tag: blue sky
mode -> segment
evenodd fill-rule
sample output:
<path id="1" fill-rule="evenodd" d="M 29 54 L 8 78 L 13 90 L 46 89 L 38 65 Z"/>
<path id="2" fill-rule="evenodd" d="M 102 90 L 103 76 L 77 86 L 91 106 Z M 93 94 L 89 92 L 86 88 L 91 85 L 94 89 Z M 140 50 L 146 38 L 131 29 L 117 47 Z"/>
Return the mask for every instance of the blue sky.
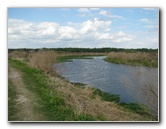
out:
<path id="1" fill-rule="evenodd" d="M 158 48 L 159 40 L 159 12 L 158 8 L 8 8 L 8 48 L 41 48 L 46 47 L 50 48 L 67 47 L 98 48 L 104 47 L 127 48 Z"/>

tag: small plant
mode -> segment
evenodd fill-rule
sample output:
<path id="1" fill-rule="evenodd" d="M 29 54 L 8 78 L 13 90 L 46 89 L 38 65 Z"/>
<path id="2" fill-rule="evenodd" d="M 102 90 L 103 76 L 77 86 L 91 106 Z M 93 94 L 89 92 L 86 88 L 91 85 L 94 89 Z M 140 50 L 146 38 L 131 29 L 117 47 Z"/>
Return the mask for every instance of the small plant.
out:
<path id="1" fill-rule="evenodd" d="M 98 89 L 94 89 L 93 94 L 95 95 L 99 95 L 100 96 L 102 100 L 107 101 L 114 102 L 118 103 L 120 99 L 119 95 L 114 94 L 110 94 L 106 92 L 104 92 Z"/>

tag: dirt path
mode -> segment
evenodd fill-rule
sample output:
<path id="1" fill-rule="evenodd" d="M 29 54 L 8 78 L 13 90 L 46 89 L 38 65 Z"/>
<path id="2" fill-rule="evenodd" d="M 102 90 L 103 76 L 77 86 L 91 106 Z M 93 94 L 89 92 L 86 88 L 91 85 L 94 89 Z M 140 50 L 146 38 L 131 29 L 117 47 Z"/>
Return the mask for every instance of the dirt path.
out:
<path id="1" fill-rule="evenodd" d="M 15 88 L 17 93 L 16 96 L 16 101 L 15 99 L 16 104 L 15 102 L 17 109 L 18 107 L 19 112 L 16 114 L 14 115 L 17 115 L 18 119 L 18 121 L 41 121 L 43 118 L 42 113 L 41 115 L 38 111 L 34 110 L 39 106 L 35 100 L 39 99 L 35 96 L 35 94 L 29 91 L 24 84 L 22 79 L 21 77 L 22 73 L 18 71 L 16 70 L 18 69 L 12 68 L 9 64 L 9 73 L 8 77 L 12 83 L 13 84 L 13 88 Z"/>

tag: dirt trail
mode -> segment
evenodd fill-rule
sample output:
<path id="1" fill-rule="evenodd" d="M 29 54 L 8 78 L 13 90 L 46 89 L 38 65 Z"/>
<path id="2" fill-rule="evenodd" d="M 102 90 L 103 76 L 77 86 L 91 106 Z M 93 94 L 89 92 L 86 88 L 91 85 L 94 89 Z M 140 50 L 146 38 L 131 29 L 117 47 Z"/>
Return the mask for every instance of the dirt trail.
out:
<path id="1" fill-rule="evenodd" d="M 9 74 L 8 76 L 14 87 L 12 88 L 15 88 L 17 92 L 15 103 L 19 110 L 18 114 L 16 114 L 18 118 L 18 121 L 41 121 L 43 119 L 43 115 L 39 113 L 36 111 L 35 110 L 35 109 L 37 108 L 34 108 L 39 106 L 35 100 L 39 99 L 35 96 L 36 95 L 28 90 L 23 82 L 22 78 L 21 77 L 22 73 L 18 71 L 16 70 L 18 69 L 12 68 L 9 64 Z"/>

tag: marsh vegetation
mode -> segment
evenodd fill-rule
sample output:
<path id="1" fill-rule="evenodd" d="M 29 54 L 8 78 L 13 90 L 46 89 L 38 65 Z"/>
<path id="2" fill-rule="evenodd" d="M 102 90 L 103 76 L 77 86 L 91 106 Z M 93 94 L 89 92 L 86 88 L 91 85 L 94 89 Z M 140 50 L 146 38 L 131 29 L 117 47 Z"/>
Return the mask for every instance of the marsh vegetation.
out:
<path id="1" fill-rule="evenodd" d="M 139 66 L 155 67 L 158 67 L 158 53 L 156 52 L 136 52 L 132 53 L 118 52 L 110 52 L 104 60 L 110 62 L 120 64 L 125 64 Z"/>
<path id="2" fill-rule="evenodd" d="M 9 50 L 9 76 L 13 70 L 18 71 L 21 82 L 20 86 L 24 87 L 25 92 L 21 93 L 16 89 L 17 84 L 14 80 L 19 78 L 12 79 L 15 77 L 11 76 L 9 78 L 9 84 L 8 88 L 9 96 L 9 121 L 158 121 L 158 115 L 153 115 L 147 107 L 143 105 L 136 103 L 126 104 L 128 103 L 119 103 L 119 96 L 117 95 L 107 93 L 95 88 L 92 88 L 91 86 L 72 83 L 68 80 L 60 75 L 54 68 L 55 63 L 60 62 L 69 61 L 74 58 L 87 58 L 87 56 L 91 56 L 106 55 L 113 57 L 112 54 L 107 51 L 98 52 L 97 50 L 88 52 L 84 49 L 79 53 L 74 50 L 71 52 L 72 49 L 68 52 L 44 49 L 38 50 L 25 50 L 22 49 L 18 50 Z M 150 83 L 148 84 L 145 83 L 140 85 L 147 88 L 144 90 L 145 98 L 149 88 L 155 99 L 149 103 L 157 105 L 158 95 L 158 87 L 157 90 L 151 87 Z M 149 55 L 141 52 L 140 51 L 139 55 L 142 53 L 144 56 L 139 57 L 138 55 L 138 60 L 143 60 L 147 58 L 147 62 L 157 58 L 155 53 L 153 57 L 149 58 Z M 29 102 L 31 113 L 27 114 L 24 112 L 23 108 L 19 109 L 20 105 L 23 105 L 27 102 Z M 24 101 L 18 102 L 20 95 L 24 96 Z M 30 93 L 31 95 L 31 101 L 27 98 Z M 30 115 L 32 119 L 27 119 L 29 114 Z M 27 115 L 26 119 L 22 116 L 26 114 Z M 121 53 L 120 58 L 125 53 Z M 114 52 L 114 58 L 117 53 Z M 158 67 L 152 63 L 152 66 Z M 137 56 L 133 55 L 132 58 Z M 128 84 L 129 82 L 123 82 Z M 151 80 L 147 80 L 148 82 Z"/>

